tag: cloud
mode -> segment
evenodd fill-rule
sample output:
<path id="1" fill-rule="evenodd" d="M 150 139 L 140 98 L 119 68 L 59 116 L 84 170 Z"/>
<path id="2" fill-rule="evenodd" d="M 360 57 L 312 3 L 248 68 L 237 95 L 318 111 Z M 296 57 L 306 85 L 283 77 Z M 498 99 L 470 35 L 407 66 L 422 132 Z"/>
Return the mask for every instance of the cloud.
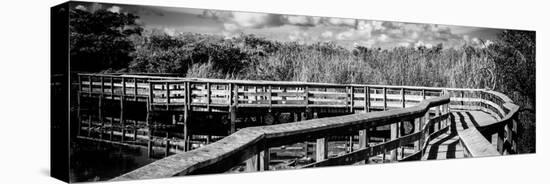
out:
<path id="1" fill-rule="evenodd" d="M 121 8 L 118 6 L 113 6 L 107 9 L 107 11 L 109 11 L 113 13 L 120 13 Z"/>
<path id="2" fill-rule="evenodd" d="M 224 23 L 223 26 L 224 24 L 224 29 L 228 31 L 234 31 L 239 30 L 239 26 L 233 23 Z"/>
<path id="3" fill-rule="evenodd" d="M 292 15 L 288 15 L 283 17 L 285 22 L 286 23 L 294 25 L 303 26 L 307 26 L 309 27 L 318 25 L 321 21 L 321 17 L 303 16 Z"/>
<path id="4" fill-rule="evenodd" d="M 385 34 L 381 34 L 378 38 L 379 41 L 384 42 L 388 40 L 388 36 Z"/>
<path id="5" fill-rule="evenodd" d="M 352 19 L 338 18 L 327 18 L 326 22 L 327 22 L 332 25 L 341 26 L 355 27 L 356 21 L 356 19 Z"/>
<path id="6" fill-rule="evenodd" d="M 404 47 L 408 47 L 412 44 L 408 42 L 401 42 L 397 44 L 399 45 L 397 46 Z"/>
<path id="7" fill-rule="evenodd" d="M 83 5 L 78 5 L 74 8 L 76 9 L 84 11 L 88 11 L 88 9 Z"/>
<path id="8" fill-rule="evenodd" d="M 347 30 L 349 31 L 345 31 L 340 33 L 336 36 L 336 39 L 341 40 L 346 40 L 350 38 L 354 35 L 354 31 L 352 30 Z"/>
<path id="9" fill-rule="evenodd" d="M 329 38 L 333 36 L 333 32 L 329 31 L 324 31 L 326 32 L 323 32 L 321 36 L 325 38 Z"/>
<path id="10" fill-rule="evenodd" d="M 376 30 L 385 30 L 385 27 L 383 26 L 383 22 L 379 21 L 371 21 L 371 24 L 375 31 Z"/>

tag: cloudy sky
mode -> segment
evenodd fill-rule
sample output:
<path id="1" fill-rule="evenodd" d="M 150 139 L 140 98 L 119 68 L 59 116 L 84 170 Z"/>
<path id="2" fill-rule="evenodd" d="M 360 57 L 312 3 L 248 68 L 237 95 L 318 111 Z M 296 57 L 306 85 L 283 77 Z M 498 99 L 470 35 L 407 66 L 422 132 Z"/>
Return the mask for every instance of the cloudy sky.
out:
<path id="1" fill-rule="evenodd" d="M 292 15 L 240 12 L 198 9 L 131 5 L 87 3 L 76 2 L 71 4 L 71 8 L 92 11 L 103 9 L 118 13 L 131 13 L 139 16 L 139 23 L 143 25 L 145 29 L 159 29 L 171 35 L 186 32 L 190 32 L 222 35 L 228 37 L 236 36 L 243 32 L 281 41 L 294 41 L 306 43 L 331 41 L 346 47 L 351 48 L 356 45 L 371 47 L 389 48 L 402 46 L 410 47 L 423 45 L 429 47 L 442 43 L 446 47 L 459 47 L 465 43 L 477 46 L 482 46 L 481 41 L 490 44 L 501 30 L 497 29 L 459 26 L 408 23 L 385 21 L 361 20 L 342 18 L 333 18 Z"/>

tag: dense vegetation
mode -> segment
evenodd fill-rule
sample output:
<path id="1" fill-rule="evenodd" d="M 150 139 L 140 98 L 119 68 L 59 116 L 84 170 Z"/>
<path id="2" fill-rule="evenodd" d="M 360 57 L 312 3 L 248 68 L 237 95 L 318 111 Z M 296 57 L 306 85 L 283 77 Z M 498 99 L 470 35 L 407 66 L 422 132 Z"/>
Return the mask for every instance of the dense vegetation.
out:
<path id="1" fill-rule="evenodd" d="M 421 47 L 399 47 L 388 49 L 357 47 L 350 50 L 330 42 L 310 44 L 300 44 L 296 42 L 280 42 L 245 34 L 231 38 L 225 38 L 221 36 L 192 33 L 186 33 L 175 36 L 170 36 L 158 30 L 149 30 L 143 33 L 141 28 L 135 23 L 136 17 L 130 14 L 121 14 L 104 11 L 89 12 L 74 10 L 71 14 L 71 60 L 74 61 L 73 70 L 80 71 L 88 71 L 156 73 L 173 73 L 189 77 L 262 80 L 324 82 L 337 83 L 356 83 L 466 88 L 487 88 L 505 93 L 522 106 L 523 135 L 521 152 L 535 152 L 535 32 L 508 30 L 502 32 L 494 43 L 481 47 L 466 45 L 459 48 L 443 48 L 441 44 L 431 48 Z"/>

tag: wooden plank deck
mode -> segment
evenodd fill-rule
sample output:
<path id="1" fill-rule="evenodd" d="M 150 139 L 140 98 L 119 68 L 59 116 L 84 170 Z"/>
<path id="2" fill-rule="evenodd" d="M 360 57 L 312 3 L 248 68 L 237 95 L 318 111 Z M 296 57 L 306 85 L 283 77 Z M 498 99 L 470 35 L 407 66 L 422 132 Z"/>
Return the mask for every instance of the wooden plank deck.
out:
<path id="1" fill-rule="evenodd" d="M 455 111 L 451 113 L 450 120 L 450 131 L 439 136 L 434 139 L 428 143 L 425 154 L 423 155 L 422 160 L 437 160 L 459 158 L 464 158 L 464 148 L 461 146 L 458 134 L 459 131 L 463 131 L 467 129 L 477 127 L 489 125 L 498 121 L 494 117 L 484 112 L 480 111 Z"/>

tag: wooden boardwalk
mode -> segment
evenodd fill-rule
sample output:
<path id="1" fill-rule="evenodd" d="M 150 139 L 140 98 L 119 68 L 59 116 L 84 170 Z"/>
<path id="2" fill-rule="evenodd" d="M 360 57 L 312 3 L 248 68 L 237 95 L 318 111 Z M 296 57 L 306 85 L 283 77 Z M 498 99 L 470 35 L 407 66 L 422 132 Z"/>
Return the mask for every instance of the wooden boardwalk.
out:
<path id="1" fill-rule="evenodd" d="M 463 147 L 460 145 L 458 133 L 470 128 L 475 128 L 489 125 L 497 122 L 496 118 L 484 112 L 480 111 L 455 111 L 451 113 L 449 118 L 450 122 L 450 130 L 447 132 L 435 138 L 429 142 L 425 154 L 422 158 L 422 160 L 439 160 L 443 159 L 464 158 L 465 153 Z"/>
<path id="2" fill-rule="evenodd" d="M 112 135 L 120 135 L 120 142 L 136 141 L 142 139 L 147 142 L 149 149 L 155 146 L 165 147 L 167 157 L 113 179 L 118 180 L 155 178 L 185 175 L 226 172 L 237 166 L 245 164 L 247 172 L 270 170 L 270 150 L 283 146 L 306 142 L 314 143 L 314 162 L 297 168 L 304 168 L 369 163 L 371 159 L 381 155 L 384 160 L 392 162 L 491 156 L 516 153 L 518 132 L 517 114 L 519 107 L 504 94 L 486 89 L 471 89 L 355 84 L 339 84 L 269 81 L 251 81 L 162 77 L 130 75 L 80 74 L 78 78 L 78 114 L 86 113 L 85 118 L 79 120 L 81 128 L 88 135 L 105 135 L 104 127 L 115 127 L 105 130 Z M 217 118 L 229 128 L 229 134 L 224 138 L 194 149 L 188 149 L 192 135 L 187 134 L 189 125 L 209 124 L 201 120 L 206 117 Z M 328 155 L 331 137 L 335 135 L 349 137 L 349 150 L 342 155 Z M 141 127 L 146 130 L 158 125 L 173 127 L 177 132 L 153 135 L 149 130 L 146 135 L 140 136 Z M 137 120 L 128 120 L 134 115 L 125 109 L 132 109 L 132 104 L 143 107 L 143 116 Z M 119 113 L 110 118 L 105 118 L 104 106 L 119 106 Z M 294 117 L 292 123 L 282 123 L 275 120 L 276 114 L 287 113 Z M 260 122 L 249 126 L 243 123 L 251 118 Z M 176 154 L 168 156 L 175 145 Z M 94 108 L 79 105 L 86 100 L 85 105 L 98 107 Z M 243 125 L 239 129 L 237 122 Z M 353 149 L 353 144 L 360 145 Z"/>

